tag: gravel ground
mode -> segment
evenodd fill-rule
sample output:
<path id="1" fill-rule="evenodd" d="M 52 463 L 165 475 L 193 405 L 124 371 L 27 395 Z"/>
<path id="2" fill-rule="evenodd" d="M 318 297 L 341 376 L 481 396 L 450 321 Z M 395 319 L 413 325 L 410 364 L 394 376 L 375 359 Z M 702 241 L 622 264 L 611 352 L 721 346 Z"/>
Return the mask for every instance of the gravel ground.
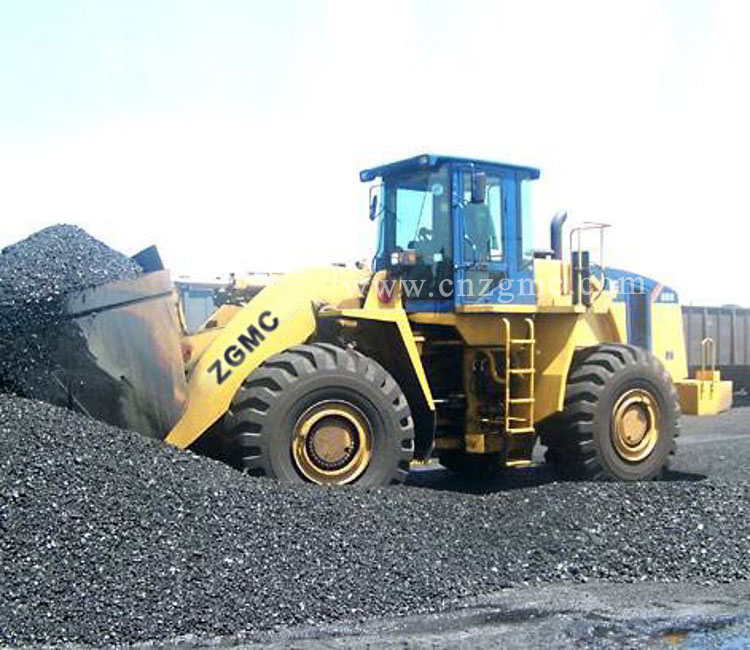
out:
<path id="1" fill-rule="evenodd" d="M 750 406 L 736 407 L 717 417 L 683 416 L 683 428 L 689 435 L 680 438 L 678 450 L 673 466 L 678 478 L 687 477 L 695 480 L 706 479 L 710 481 L 750 481 Z"/>
<path id="2" fill-rule="evenodd" d="M 0 395 L 0 641 L 10 644 L 133 642 L 187 635 L 225 635 L 297 624 L 307 624 L 436 610 L 461 599 L 521 584 L 650 581 L 714 584 L 750 579 L 750 483 L 737 477 L 728 482 L 681 480 L 641 484 L 554 483 L 485 494 L 410 488 L 379 489 L 290 487 L 242 476 L 222 465 L 98 423 L 52 406 Z"/>
<path id="3" fill-rule="evenodd" d="M 140 273 L 140 267 L 127 257 L 111 249 L 79 228 L 71 225 L 55 225 L 38 232 L 25 239 L 2 250 L 0 254 L 0 390 L 17 393 L 32 397 L 43 397 L 49 392 L 46 381 L 49 369 L 49 362 L 46 351 L 62 316 L 66 297 L 71 292 L 126 278 L 134 277 Z"/>

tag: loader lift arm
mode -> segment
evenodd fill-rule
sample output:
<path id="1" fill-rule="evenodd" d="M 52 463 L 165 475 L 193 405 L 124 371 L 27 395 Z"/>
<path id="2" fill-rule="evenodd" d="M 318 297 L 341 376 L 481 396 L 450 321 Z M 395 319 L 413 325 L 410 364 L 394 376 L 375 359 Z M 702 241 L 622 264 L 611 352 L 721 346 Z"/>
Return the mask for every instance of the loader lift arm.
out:
<path id="1" fill-rule="evenodd" d="M 362 308 L 362 304 L 370 305 L 372 296 L 363 297 L 367 286 L 373 294 L 368 271 L 330 267 L 289 274 L 264 289 L 235 315 L 207 348 L 193 368 L 188 379 L 188 406 L 182 417 L 166 438 L 166 442 L 183 449 L 191 445 L 229 410 L 233 398 L 246 378 L 270 357 L 311 340 L 319 332 L 319 320 L 338 318 L 377 328 L 380 336 L 392 340 L 393 333 L 397 336 L 407 358 L 398 359 L 394 370 L 412 408 L 420 430 L 420 446 L 429 451 L 434 433 L 434 403 L 406 315 L 401 309 Z"/>

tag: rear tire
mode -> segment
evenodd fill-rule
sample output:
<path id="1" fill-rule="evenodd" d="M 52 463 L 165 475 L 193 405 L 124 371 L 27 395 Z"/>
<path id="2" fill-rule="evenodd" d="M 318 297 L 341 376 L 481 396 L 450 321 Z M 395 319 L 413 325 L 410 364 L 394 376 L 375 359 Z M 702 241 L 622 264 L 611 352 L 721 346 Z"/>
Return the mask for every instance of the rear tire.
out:
<path id="1" fill-rule="evenodd" d="M 633 346 L 612 344 L 591 347 L 577 353 L 569 376 L 563 413 L 544 428 L 543 439 L 548 448 L 546 458 L 564 479 L 643 481 L 659 477 L 675 450 L 679 427 L 680 408 L 677 393 L 670 376 L 660 361 L 647 351 Z"/>
<path id="2" fill-rule="evenodd" d="M 253 475 L 274 478 L 287 483 L 355 484 L 365 486 L 388 485 L 405 481 L 414 449 L 414 428 L 408 403 L 393 377 L 376 362 L 358 352 L 322 343 L 294 347 L 270 358 L 249 375 L 237 392 L 223 421 L 222 434 L 227 462 Z"/>

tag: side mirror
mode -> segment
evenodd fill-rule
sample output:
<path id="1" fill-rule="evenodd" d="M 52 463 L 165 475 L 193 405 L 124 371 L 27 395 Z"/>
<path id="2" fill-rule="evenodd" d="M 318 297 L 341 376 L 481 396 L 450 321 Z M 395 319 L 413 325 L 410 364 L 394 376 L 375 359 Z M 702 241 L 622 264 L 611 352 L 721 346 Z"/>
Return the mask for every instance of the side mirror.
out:
<path id="1" fill-rule="evenodd" d="M 374 221 L 378 217 L 379 213 L 379 199 L 381 191 L 382 185 L 375 185 L 370 187 L 369 216 L 370 220 Z"/>
<path id="2" fill-rule="evenodd" d="M 476 204 L 482 204 L 485 202 L 487 179 L 485 172 L 473 172 L 471 180 L 471 203 Z"/>

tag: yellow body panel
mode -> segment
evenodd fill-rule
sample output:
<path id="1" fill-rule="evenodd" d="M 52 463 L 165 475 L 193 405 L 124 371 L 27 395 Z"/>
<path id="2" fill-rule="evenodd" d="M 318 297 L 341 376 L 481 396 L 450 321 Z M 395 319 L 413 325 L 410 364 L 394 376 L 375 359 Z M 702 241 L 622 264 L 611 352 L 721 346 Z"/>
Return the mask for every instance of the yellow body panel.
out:
<path id="1" fill-rule="evenodd" d="M 627 313 L 625 303 L 621 302 L 616 302 L 612 301 L 610 308 L 610 315 L 619 334 L 619 341 L 622 342 L 626 341 L 628 337 L 627 332 L 628 332 L 627 325 Z"/>
<path id="2" fill-rule="evenodd" d="M 431 390 L 420 357 L 420 353 L 406 315 L 403 309 L 363 309 L 339 310 L 336 315 L 346 319 L 376 321 L 394 323 L 397 327 L 407 351 L 411 364 L 430 410 L 434 410 L 434 403 Z"/>
<path id="3" fill-rule="evenodd" d="M 536 287 L 537 304 L 541 307 L 573 307 L 572 294 L 570 290 L 571 280 L 571 270 L 570 263 L 548 259 L 535 259 L 534 264 L 534 275 Z"/>
<path id="4" fill-rule="evenodd" d="M 542 313 L 537 316 L 536 321 L 537 351 L 536 420 L 541 420 L 563 409 L 567 378 L 575 350 L 606 342 L 627 343 L 627 335 L 621 324 L 611 311 L 602 314 L 589 312 L 583 315 L 564 316 Z"/>
<path id="5" fill-rule="evenodd" d="M 652 353 L 664 364 L 674 381 L 686 378 L 688 373 L 685 342 L 684 341 L 682 311 L 680 305 L 675 303 L 659 303 L 653 302 L 651 306 L 651 320 L 653 324 L 651 329 L 652 347 Z"/>
<path id="6" fill-rule="evenodd" d="M 721 380 L 720 371 L 715 370 L 703 369 L 698 369 L 695 374 L 695 379 L 702 381 L 709 382 L 717 382 Z"/>
<path id="7" fill-rule="evenodd" d="M 732 404 L 732 393 L 733 385 L 731 381 L 705 381 L 698 379 L 685 379 L 676 383 L 679 396 L 681 409 L 684 414 L 695 415 L 714 415 L 729 409 Z"/>
<path id="8" fill-rule="evenodd" d="M 456 313 L 462 314 L 465 313 L 471 314 L 484 313 L 507 314 L 533 314 L 542 311 L 549 313 L 584 313 L 588 310 L 582 305 L 555 305 L 543 307 L 532 304 L 509 305 L 503 304 L 471 304 L 467 305 L 460 305 L 455 308 Z"/>
<path id="9" fill-rule="evenodd" d="M 207 348 L 193 368 L 188 381 L 188 406 L 182 418 L 168 435 L 165 441 L 179 448 L 186 448 L 192 443 L 227 411 L 234 395 L 244 379 L 267 358 L 305 341 L 316 331 L 316 311 L 320 306 L 346 304 L 360 301 L 359 293 L 371 274 L 361 270 L 330 267 L 289 274 L 264 289 L 249 303 L 241 309 Z"/>
<path id="10" fill-rule="evenodd" d="M 387 274 L 381 271 L 373 276 L 363 307 L 354 309 L 328 309 L 323 312 L 323 317 L 334 317 L 357 321 L 374 321 L 394 324 L 397 328 L 409 358 L 414 373 L 420 386 L 429 409 L 434 411 L 435 407 L 431 391 L 421 359 L 420 347 L 422 342 L 421 337 L 415 337 L 406 314 L 403 308 L 399 282 L 394 285 L 391 299 L 384 303 L 377 299 L 378 284 L 386 279 Z"/>
<path id="11" fill-rule="evenodd" d="M 421 325 L 441 325 L 455 328 L 467 347 L 491 347 L 500 345 L 503 333 L 502 317 L 510 318 L 513 336 L 523 337 L 524 317 L 534 313 L 536 330 L 536 353 L 535 422 L 563 409 L 567 376 L 575 349 L 605 342 L 627 342 L 624 304 L 613 302 L 614 294 L 605 291 L 587 311 L 582 305 L 567 305 L 561 304 L 512 306 L 502 305 L 469 305 L 461 312 L 412 313 L 407 316 L 410 322 Z M 552 273 L 560 273 L 561 262 L 550 261 L 546 268 Z"/>

